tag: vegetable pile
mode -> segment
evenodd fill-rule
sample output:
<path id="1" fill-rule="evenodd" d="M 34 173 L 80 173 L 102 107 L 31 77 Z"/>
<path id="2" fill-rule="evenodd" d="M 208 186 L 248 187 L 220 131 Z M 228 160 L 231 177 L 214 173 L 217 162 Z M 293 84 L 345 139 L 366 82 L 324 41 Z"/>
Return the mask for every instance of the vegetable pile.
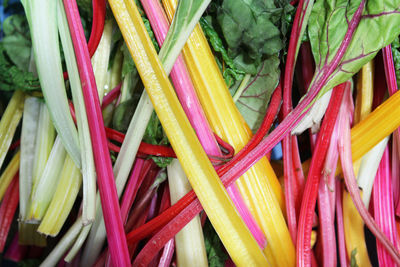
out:
<path id="1" fill-rule="evenodd" d="M 215 0 L 108 0 L 17 0 L 3 2 L 2 9 L 7 15 L 2 23 L 0 47 L 0 263 L 36 266 L 192 266 L 344 266 L 400 266 L 400 95 L 397 91 L 400 83 L 400 0 Z"/>

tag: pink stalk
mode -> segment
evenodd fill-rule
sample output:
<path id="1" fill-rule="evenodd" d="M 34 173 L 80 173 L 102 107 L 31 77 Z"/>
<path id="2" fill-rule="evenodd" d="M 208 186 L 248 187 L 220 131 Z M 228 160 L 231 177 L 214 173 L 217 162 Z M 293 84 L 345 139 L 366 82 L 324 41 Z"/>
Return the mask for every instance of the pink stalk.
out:
<path id="1" fill-rule="evenodd" d="M 396 205 L 396 215 L 400 217 L 400 199 L 399 195 L 400 187 L 400 172 L 398 164 L 398 160 L 400 155 L 400 130 L 396 129 L 393 135 L 393 151 L 392 168 L 393 182 L 394 194 L 395 192 L 394 198 Z M 386 82 L 388 89 L 390 95 L 393 95 L 398 90 L 395 69 L 394 65 L 392 51 L 390 44 L 382 49 L 384 68 L 385 70 Z"/>
<path id="2" fill-rule="evenodd" d="M 347 253 L 345 241 L 344 225 L 343 218 L 343 208 L 342 204 L 343 186 L 340 180 L 338 178 L 336 181 L 336 216 L 337 226 L 338 246 L 339 254 L 340 266 L 348 266 Z"/>
<path id="3" fill-rule="evenodd" d="M 23 245 L 19 245 L 18 240 L 18 233 L 16 233 L 13 239 L 4 256 L 5 259 L 11 260 L 15 262 L 19 262 L 23 260 L 26 256 L 28 252 L 28 246 Z"/>
<path id="4" fill-rule="evenodd" d="M 0 253 L 2 253 L 4 249 L 7 238 L 16 210 L 18 206 L 19 198 L 19 178 L 18 173 L 13 179 L 7 189 L 0 207 Z"/>
<path id="5" fill-rule="evenodd" d="M 117 193 L 114 178 L 111 161 L 107 145 L 107 142 L 102 115 L 95 79 L 81 22 L 77 5 L 75 0 L 63 0 L 75 52 L 79 72 L 81 81 L 85 104 L 92 144 L 93 152 L 102 208 L 109 247 L 112 261 L 114 266 L 129 266 L 130 262 L 127 243 L 120 212 Z"/>
<path id="6" fill-rule="evenodd" d="M 103 97 L 102 106 L 101 104 L 101 109 L 103 109 L 105 108 L 115 100 L 120 94 L 122 83 L 120 83 L 108 93 Z"/>
<path id="7" fill-rule="evenodd" d="M 205 151 L 208 155 L 219 156 L 223 156 L 214 137 L 213 133 L 198 99 L 185 64 L 181 55 L 177 59 L 171 71 L 170 75 L 178 97 L 186 114 L 198 137 Z M 157 40 L 161 47 L 169 30 L 169 23 L 166 15 L 159 1 L 155 0 L 141 0 L 141 2 L 153 29 Z M 263 233 L 250 212 L 238 190 L 236 185 L 234 183 L 226 189 L 242 218 L 253 235 L 262 249 L 265 248 L 267 242 Z"/>
<path id="8" fill-rule="evenodd" d="M 171 238 L 164 247 L 158 266 L 159 267 L 167 267 L 171 266 L 171 264 L 175 249 L 175 242 L 174 238 Z M 164 211 L 168 208 L 169 208 L 171 204 L 170 201 L 170 194 L 168 185 L 166 184 L 164 188 L 160 206 L 159 213 L 163 212 Z"/>
<path id="9" fill-rule="evenodd" d="M 170 239 L 165 246 L 159 262 L 158 267 L 169 267 L 172 261 L 172 260 L 174 253 L 175 246 L 174 245 L 174 239 Z"/>
<path id="10" fill-rule="evenodd" d="M 373 189 L 373 196 L 374 214 L 375 220 L 382 231 L 397 248 L 399 247 L 399 242 L 397 230 L 395 223 L 395 219 L 393 203 L 393 199 L 391 179 L 388 147 L 386 147 L 375 178 Z M 377 242 L 377 249 L 378 259 L 380 266 L 396 266 L 396 264 L 384 248 L 380 242 Z"/>
<path id="11" fill-rule="evenodd" d="M 360 215 L 364 221 L 367 226 L 375 236 L 378 241 L 385 248 L 392 258 L 394 260 L 395 264 L 400 265 L 400 255 L 396 248 L 393 244 L 379 228 L 378 224 L 374 220 L 363 203 L 360 194 L 359 189 L 355 177 L 352 163 L 351 142 L 351 138 L 350 119 L 347 113 L 343 112 L 339 115 L 341 134 L 338 145 L 339 151 L 343 173 L 345 180 L 346 186 L 353 201 Z"/>
<path id="12" fill-rule="evenodd" d="M 127 223 L 126 222 L 128 215 L 134 201 L 139 188 L 143 181 L 143 180 L 153 164 L 151 160 L 146 160 L 139 158 L 137 158 L 130 178 L 126 187 L 123 197 L 121 201 L 121 214 L 123 222 Z"/>

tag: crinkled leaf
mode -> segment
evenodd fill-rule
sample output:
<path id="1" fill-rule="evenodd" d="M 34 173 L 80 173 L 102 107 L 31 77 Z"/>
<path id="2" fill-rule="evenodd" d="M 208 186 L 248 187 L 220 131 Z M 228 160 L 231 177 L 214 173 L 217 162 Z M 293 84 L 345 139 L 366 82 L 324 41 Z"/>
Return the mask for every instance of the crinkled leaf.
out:
<path id="1" fill-rule="evenodd" d="M 20 90 L 27 91 L 36 90 L 40 90 L 40 83 L 37 77 L 32 73 L 21 69 L 16 66 L 9 60 L 4 47 L 3 44 L 0 44 L 0 90 L 9 91 Z"/>
<path id="2" fill-rule="evenodd" d="M 391 26 L 390 25 L 400 25 L 400 0 L 368 0 L 359 24 L 352 37 L 350 44 L 338 66 L 328 79 L 320 94 L 321 95 L 335 86 L 347 80 L 359 70 L 364 64 L 372 59 L 381 48 L 391 43 L 400 34 L 400 28 Z M 314 5 L 310 18 L 311 23 L 308 26 L 308 32 L 316 65 L 316 74 L 325 72 L 327 67 L 332 61 L 342 43 L 348 27 L 348 23 L 351 19 L 360 4 L 361 0 L 318 0 Z"/>
<path id="3" fill-rule="evenodd" d="M 25 71 L 28 70 L 31 52 L 31 42 L 29 30 L 29 26 L 26 17 L 23 15 L 12 15 L 5 20 L 3 24 L 4 37 L 1 41 L 8 56 L 13 63 L 20 69 Z"/>
<path id="4" fill-rule="evenodd" d="M 257 130 L 263 120 L 268 103 L 272 93 L 279 81 L 279 77 L 280 73 L 279 68 L 279 59 L 275 56 L 271 56 L 261 64 L 256 75 L 251 78 L 247 86 L 236 103 L 239 110 L 247 123 L 253 132 Z"/>
<path id="5" fill-rule="evenodd" d="M 280 30 L 274 23 L 278 23 L 282 14 L 282 8 L 277 8 L 273 1 L 259 0 L 224 0 L 218 11 L 218 16 L 217 18 L 226 42 L 228 46 L 228 54 L 233 58 L 237 68 L 251 74 L 256 74 L 258 65 L 261 63 L 263 56 L 273 55 L 279 52 L 283 47 L 283 43 Z"/>

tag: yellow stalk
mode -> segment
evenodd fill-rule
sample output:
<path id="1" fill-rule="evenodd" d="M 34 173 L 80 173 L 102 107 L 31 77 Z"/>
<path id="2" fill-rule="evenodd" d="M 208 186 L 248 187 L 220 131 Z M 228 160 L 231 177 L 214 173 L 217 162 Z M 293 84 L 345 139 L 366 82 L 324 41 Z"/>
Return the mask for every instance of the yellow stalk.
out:
<path id="1" fill-rule="evenodd" d="M 1 201 L 6 191 L 14 176 L 15 176 L 19 169 L 20 155 L 20 151 L 18 151 L 14 156 L 0 177 L 0 201 Z"/>
<path id="2" fill-rule="evenodd" d="M 357 85 L 357 95 L 355 107 L 354 122 L 356 124 L 365 119 L 368 114 L 371 113 L 372 108 L 373 94 L 373 86 L 374 64 L 372 59 L 371 61 L 364 65 L 359 74 Z"/>
<path id="3" fill-rule="evenodd" d="M 252 133 L 236 107 L 216 63 L 208 44 L 200 27 L 196 26 L 186 45 L 183 49 L 183 54 L 199 98 L 210 124 L 215 132 L 238 151 L 250 140 Z M 247 205 L 266 236 L 268 244 L 263 251 L 273 266 L 295 266 L 295 251 L 281 208 L 284 208 L 283 194 L 278 180 L 272 168 L 267 159 L 263 158 L 248 171 L 238 180 L 237 185 Z M 163 0 L 168 17 L 171 21 L 177 0 Z"/>
<path id="4" fill-rule="evenodd" d="M 190 182 L 210 220 L 234 262 L 239 266 L 268 266 L 267 260 L 253 237 L 238 214 L 226 191 L 207 156 L 201 146 L 177 98 L 146 31 L 136 6 L 133 1 L 111 0 L 109 2 L 124 38 L 158 116 Z"/>
<path id="5" fill-rule="evenodd" d="M 357 249 L 357 253 L 355 257 L 358 266 L 371 266 L 369 259 L 365 240 L 364 231 L 364 223 L 357 210 L 354 205 L 349 193 L 347 191 L 343 191 L 343 219 L 345 236 L 346 248 L 349 259 L 351 258 L 351 254 L 354 249 Z"/>
<path id="6" fill-rule="evenodd" d="M 79 192 L 80 186 L 82 182 L 82 178 L 80 170 L 75 164 L 71 158 L 67 154 L 61 174 L 60 180 L 58 184 L 52 200 L 46 213 L 40 225 L 39 224 L 38 232 L 46 235 L 55 236 L 58 234 L 61 229 L 71 210 L 77 196 Z"/>
<path id="7" fill-rule="evenodd" d="M 1 118 L 0 125 L 0 169 L 3 163 L 3 162 L 13 138 L 16 129 L 22 116 L 24 103 L 25 95 L 22 91 L 17 90 L 14 93 L 6 109 Z"/>

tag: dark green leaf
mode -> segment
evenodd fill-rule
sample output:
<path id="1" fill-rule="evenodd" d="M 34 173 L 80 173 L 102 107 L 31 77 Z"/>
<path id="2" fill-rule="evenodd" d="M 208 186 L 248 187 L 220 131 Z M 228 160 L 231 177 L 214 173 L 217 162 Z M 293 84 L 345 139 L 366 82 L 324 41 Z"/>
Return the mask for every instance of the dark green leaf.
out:
<path id="1" fill-rule="evenodd" d="M 399 89 L 400 87 L 400 43 L 399 38 L 396 38 L 392 44 L 392 51 L 395 68 L 397 83 Z"/>
<path id="2" fill-rule="evenodd" d="M 253 132 L 257 130 L 263 120 L 268 103 L 272 93 L 279 81 L 279 77 L 280 73 L 279 68 L 279 60 L 277 56 L 272 56 L 264 61 L 259 68 L 257 74 L 251 78 L 248 84 L 238 100 L 237 99 L 236 105 L 247 123 Z"/>
<path id="3" fill-rule="evenodd" d="M 29 65 L 30 58 L 31 52 L 31 42 L 29 30 L 29 26 L 26 17 L 23 15 L 12 15 L 5 20 L 3 24 L 4 37 L 1 41 L 6 52 L 8 56 L 12 63 L 16 65 L 19 69 L 23 70 L 27 70 Z"/>
<path id="4" fill-rule="evenodd" d="M 37 77 L 33 73 L 26 71 L 22 70 L 13 64 L 9 59 L 4 48 L 3 44 L 0 44 L 0 90 L 8 91 L 21 90 L 27 91 L 36 90 L 40 90 L 40 83 Z"/>
<path id="5" fill-rule="evenodd" d="M 276 54 L 283 48 L 283 43 L 280 30 L 278 26 L 274 24 L 274 22 L 278 24 L 284 9 L 276 7 L 273 1 L 259 0 L 224 0 L 221 6 L 218 10 L 218 21 L 222 32 L 228 47 L 228 54 L 233 57 L 237 68 L 251 74 L 256 74 L 257 68 L 261 62 L 263 57 Z"/>
<path id="6" fill-rule="evenodd" d="M 225 266 L 225 262 L 228 258 L 228 256 L 224 250 L 223 247 L 222 243 L 219 238 L 217 234 L 209 221 L 207 220 L 203 228 L 204 238 L 206 251 L 208 259 L 209 265 L 211 267 L 221 267 Z"/>

